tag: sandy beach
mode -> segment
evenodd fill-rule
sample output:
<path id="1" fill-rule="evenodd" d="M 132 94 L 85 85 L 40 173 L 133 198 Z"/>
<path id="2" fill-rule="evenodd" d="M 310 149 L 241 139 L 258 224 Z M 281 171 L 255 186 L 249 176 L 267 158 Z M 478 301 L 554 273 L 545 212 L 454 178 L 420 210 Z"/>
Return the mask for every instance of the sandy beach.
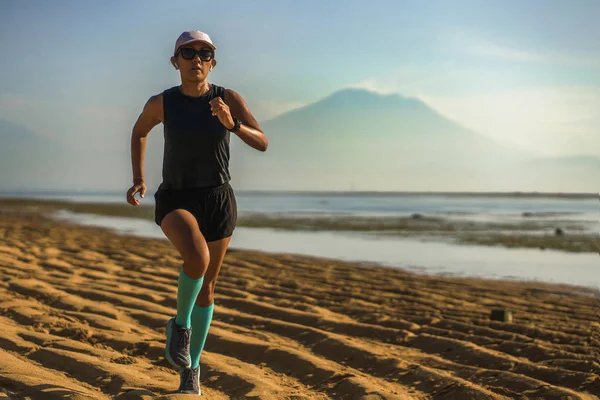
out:
<path id="1" fill-rule="evenodd" d="M 563 285 L 419 275 L 401 270 L 302 256 L 229 249 L 217 286 L 214 318 L 201 363 L 202 398 L 211 399 L 592 399 L 600 399 L 600 296 L 596 291 Z M 34 213 L 0 212 L 0 399 L 189 399 L 195 396 L 172 394 L 178 386 L 178 374 L 164 359 L 165 322 L 175 313 L 177 275 L 181 264 L 174 248 L 168 241 L 120 235 L 106 229 L 79 226 L 48 219 Z M 511 310 L 513 322 L 491 321 L 490 313 L 494 308 Z"/>

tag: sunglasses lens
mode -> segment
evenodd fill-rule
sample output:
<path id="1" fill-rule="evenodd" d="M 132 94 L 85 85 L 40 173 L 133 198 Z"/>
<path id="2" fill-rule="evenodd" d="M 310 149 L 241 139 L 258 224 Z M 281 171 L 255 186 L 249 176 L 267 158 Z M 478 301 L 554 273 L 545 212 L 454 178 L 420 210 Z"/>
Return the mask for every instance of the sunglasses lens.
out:
<path id="1" fill-rule="evenodd" d="M 213 55 L 212 51 L 208 50 L 200 50 L 199 53 L 200 59 L 203 61 L 209 61 L 212 59 Z"/>
<path id="2" fill-rule="evenodd" d="M 183 48 L 181 49 L 180 49 L 182 57 L 187 60 L 192 60 L 194 57 L 195 53 L 194 49 L 190 48 Z"/>

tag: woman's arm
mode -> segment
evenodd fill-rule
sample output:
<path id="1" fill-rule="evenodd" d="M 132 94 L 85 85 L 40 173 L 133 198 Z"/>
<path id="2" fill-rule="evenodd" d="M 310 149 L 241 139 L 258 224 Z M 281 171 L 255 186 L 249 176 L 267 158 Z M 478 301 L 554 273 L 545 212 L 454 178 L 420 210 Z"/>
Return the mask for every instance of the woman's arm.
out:
<path id="1" fill-rule="evenodd" d="M 138 206 L 140 202 L 135 197 L 136 192 L 140 194 L 141 199 L 145 196 L 146 188 L 144 174 L 144 165 L 146 144 L 147 136 L 154 126 L 163 121 L 163 105 L 162 94 L 150 97 L 143 109 L 134 126 L 131 138 L 131 156 L 133 175 L 133 186 L 127 191 L 127 202 L 134 206 Z"/>
<path id="2" fill-rule="evenodd" d="M 147 137 L 150 131 L 163 120 L 163 104 L 162 95 L 157 95 L 151 97 L 147 102 L 143 110 L 135 124 L 132 132 L 131 143 L 131 157 L 134 183 L 144 180 L 144 169 L 145 153 Z"/>
<path id="3" fill-rule="evenodd" d="M 260 126 L 248 108 L 243 98 L 239 94 L 232 90 L 226 89 L 224 97 L 225 102 L 229 108 L 232 116 L 241 120 L 242 124 L 239 130 L 235 132 L 237 136 L 250 146 L 262 152 L 266 151 L 268 147 L 268 140 L 262 131 Z M 233 127 L 233 120 L 231 124 L 228 128 Z"/>

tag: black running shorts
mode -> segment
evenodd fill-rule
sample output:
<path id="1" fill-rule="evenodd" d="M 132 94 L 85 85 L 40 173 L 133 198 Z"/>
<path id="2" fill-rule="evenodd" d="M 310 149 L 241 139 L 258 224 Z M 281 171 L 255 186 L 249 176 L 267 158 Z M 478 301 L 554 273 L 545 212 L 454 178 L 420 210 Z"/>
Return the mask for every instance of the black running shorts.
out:
<path id="1" fill-rule="evenodd" d="M 190 212 L 196 219 L 201 231 L 207 242 L 219 240 L 231 236 L 235 228 L 237 220 L 237 204 L 233 189 L 227 181 L 226 183 L 217 186 L 183 189 L 167 189 L 161 188 L 154 194 L 155 202 L 155 222 L 160 226 L 164 217 L 170 212 L 176 209 L 184 209 Z"/>

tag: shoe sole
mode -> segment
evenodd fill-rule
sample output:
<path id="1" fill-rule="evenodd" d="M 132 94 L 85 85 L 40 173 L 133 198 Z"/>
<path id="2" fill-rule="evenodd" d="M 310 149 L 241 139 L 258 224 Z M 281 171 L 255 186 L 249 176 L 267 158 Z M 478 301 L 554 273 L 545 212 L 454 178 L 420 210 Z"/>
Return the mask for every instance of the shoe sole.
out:
<path id="1" fill-rule="evenodd" d="M 192 394 L 200 396 L 202 396 L 201 390 L 200 389 L 198 393 L 196 393 L 189 391 L 178 391 L 175 393 L 182 394 Z"/>
<path id="2" fill-rule="evenodd" d="M 177 368 L 190 368 L 191 366 L 191 359 L 189 364 L 185 365 L 180 365 L 175 362 L 171 357 L 169 353 L 170 345 L 171 341 L 172 329 L 171 327 L 174 322 L 175 324 L 174 320 L 170 320 L 167 324 L 166 330 L 167 334 L 167 340 L 165 348 L 165 355 L 168 362 L 173 366 Z"/>
<path id="3" fill-rule="evenodd" d="M 175 393 L 188 394 L 192 394 L 200 396 L 202 396 L 201 386 L 199 389 L 198 393 L 196 393 L 189 391 L 181 391 L 179 390 Z M 181 372 L 181 367 L 180 369 L 180 374 Z"/>

